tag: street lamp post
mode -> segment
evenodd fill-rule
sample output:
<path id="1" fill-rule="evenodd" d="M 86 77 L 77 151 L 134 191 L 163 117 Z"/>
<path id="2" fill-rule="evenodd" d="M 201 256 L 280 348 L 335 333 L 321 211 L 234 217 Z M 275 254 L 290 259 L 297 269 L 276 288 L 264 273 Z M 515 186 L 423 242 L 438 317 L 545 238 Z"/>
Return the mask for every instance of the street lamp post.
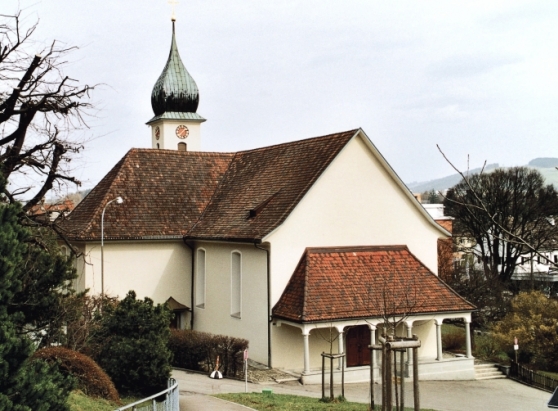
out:
<path id="1" fill-rule="evenodd" d="M 106 209 L 112 202 L 116 201 L 117 204 L 122 204 L 124 200 L 119 196 L 111 200 L 107 203 L 103 209 L 102 213 L 101 224 L 101 312 L 103 307 L 104 297 L 104 217 Z"/>

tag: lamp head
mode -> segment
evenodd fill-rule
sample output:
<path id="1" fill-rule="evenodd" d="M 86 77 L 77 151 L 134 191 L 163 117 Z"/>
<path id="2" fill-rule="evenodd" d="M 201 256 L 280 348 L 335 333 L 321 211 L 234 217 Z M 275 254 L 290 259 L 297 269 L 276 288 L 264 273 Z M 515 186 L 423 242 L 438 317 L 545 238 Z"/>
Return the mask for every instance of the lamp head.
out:
<path id="1" fill-rule="evenodd" d="M 116 199 L 117 204 L 121 204 L 125 201 L 121 198 L 123 197 L 118 196 Z"/>

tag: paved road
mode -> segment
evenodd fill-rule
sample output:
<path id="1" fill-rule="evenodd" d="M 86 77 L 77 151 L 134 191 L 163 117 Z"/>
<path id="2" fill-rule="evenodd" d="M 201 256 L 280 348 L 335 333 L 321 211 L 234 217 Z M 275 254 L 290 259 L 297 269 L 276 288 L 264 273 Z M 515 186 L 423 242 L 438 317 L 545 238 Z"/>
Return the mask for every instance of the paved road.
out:
<path id="1" fill-rule="evenodd" d="M 536 411 L 549 410 L 546 405 L 551 394 L 546 392 L 529 387 L 507 379 L 497 379 L 493 380 L 467 381 L 422 381 L 420 385 L 421 393 L 421 408 L 428 408 L 440 411 L 490 411 L 494 410 L 513 411 Z M 244 392 L 245 388 L 244 382 L 229 379 L 215 380 L 211 379 L 205 375 L 175 370 L 172 375 L 179 382 L 181 411 L 247 411 L 249 408 L 219 400 L 209 395 L 223 393 Z M 272 389 L 274 393 L 299 395 L 320 398 L 321 394 L 321 385 L 302 385 L 292 382 L 288 383 L 260 385 L 248 383 L 248 392 L 260 392 L 266 388 Z M 369 393 L 368 384 L 345 384 L 345 396 L 350 401 L 365 403 L 369 402 Z M 405 390 L 408 394 L 407 404 L 412 405 L 412 385 Z M 375 395 L 380 398 L 380 389 L 378 385 Z M 340 388 L 336 387 L 335 395 L 340 394 Z"/>

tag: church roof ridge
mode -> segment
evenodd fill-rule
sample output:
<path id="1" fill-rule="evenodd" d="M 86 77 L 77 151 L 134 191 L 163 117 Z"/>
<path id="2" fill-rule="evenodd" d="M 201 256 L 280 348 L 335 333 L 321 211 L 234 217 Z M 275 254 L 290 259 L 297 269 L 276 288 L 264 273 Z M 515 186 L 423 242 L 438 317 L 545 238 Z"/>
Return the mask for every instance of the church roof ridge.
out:
<path id="1" fill-rule="evenodd" d="M 170 155 L 182 156 L 187 156 L 202 157 L 206 156 L 219 157 L 226 156 L 233 157 L 237 152 L 223 152 L 201 151 L 180 151 L 173 149 L 164 149 L 142 148 L 131 148 L 127 154 L 134 153 L 150 153 L 150 155 L 158 155 L 155 153 L 159 153 L 163 156 Z"/>
<path id="2" fill-rule="evenodd" d="M 273 144 L 272 145 L 243 150 L 236 152 L 238 154 L 252 153 L 255 152 L 262 151 L 279 148 L 287 146 L 292 146 L 305 144 L 311 141 L 316 142 L 320 140 L 335 138 L 343 138 L 349 135 L 354 135 L 362 129 L 358 128 L 345 131 L 338 132 L 320 136 L 312 137 L 296 140 L 281 143 Z"/>

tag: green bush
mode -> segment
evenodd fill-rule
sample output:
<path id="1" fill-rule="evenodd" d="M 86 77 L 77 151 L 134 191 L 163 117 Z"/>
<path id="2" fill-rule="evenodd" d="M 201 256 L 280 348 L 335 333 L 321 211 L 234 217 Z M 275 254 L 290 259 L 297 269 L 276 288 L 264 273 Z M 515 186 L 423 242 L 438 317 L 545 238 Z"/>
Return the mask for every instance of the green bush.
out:
<path id="1" fill-rule="evenodd" d="M 531 365 L 537 368 L 551 371 L 558 370 L 558 349 L 556 343 L 558 339 L 558 301 L 550 299 L 542 293 L 537 291 L 519 293 L 511 302 L 512 308 L 502 321 L 493 328 L 493 335 L 501 350 L 507 353 L 513 360 L 515 355 L 513 348 L 514 338 L 518 337 L 519 347 L 519 363 Z"/>
<path id="2" fill-rule="evenodd" d="M 204 347 L 204 343 L 207 339 L 209 334 L 190 330 L 182 330 L 172 329 L 169 341 L 169 348 L 173 354 L 172 366 L 193 370 L 202 370 L 201 363 L 206 361 L 206 351 Z"/>
<path id="3" fill-rule="evenodd" d="M 168 347 L 168 343 L 170 332 L 169 325 L 171 313 L 166 305 L 155 305 L 151 299 L 137 300 L 135 292 L 131 290 L 124 299 L 114 307 L 110 306 L 105 306 L 99 328 L 94 331 L 91 338 L 92 351 L 95 359 L 111 378 L 120 393 L 143 395 L 151 395 L 165 389 L 171 373 L 171 362 L 172 354 Z"/>
<path id="4" fill-rule="evenodd" d="M 52 365 L 56 365 L 62 374 L 72 376 L 76 382 L 76 387 L 87 395 L 91 397 L 103 398 L 118 403 L 119 401 L 119 395 L 113 383 L 108 376 L 94 360 L 87 356 L 75 351 L 62 347 L 48 347 L 35 352 L 32 359 L 41 359 Z"/>
<path id="5" fill-rule="evenodd" d="M 442 334 L 442 345 L 445 350 L 452 351 L 459 351 L 464 349 L 465 345 L 465 330 L 456 327 L 452 327 L 450 331 Z"/>
<path id="6" fill-rule="evenodd" d="M 243 351 L 248 348 L 248 340 L 221 335 L 215 335 L 208 333 L 190 330 L 172 330 L 169 342 L 169 346 L 174 355 L 173 366 L 201 371 L 210 371 L 214 369 L 217 356 L 219 356 L 220 362 L 219 370 L 226 376 L 232 377 L 240 375 L 243 369 Z"/>
<path id="7" fill-rule="evenodd" d="M 508 361 L 506 354 L 502 351 L 500 346 L 492 334 L 483 334 L 474 336 L 474 340 L 473 350 L 474 356 L 480 359 L 501 363 L 507 363 Z"/>

